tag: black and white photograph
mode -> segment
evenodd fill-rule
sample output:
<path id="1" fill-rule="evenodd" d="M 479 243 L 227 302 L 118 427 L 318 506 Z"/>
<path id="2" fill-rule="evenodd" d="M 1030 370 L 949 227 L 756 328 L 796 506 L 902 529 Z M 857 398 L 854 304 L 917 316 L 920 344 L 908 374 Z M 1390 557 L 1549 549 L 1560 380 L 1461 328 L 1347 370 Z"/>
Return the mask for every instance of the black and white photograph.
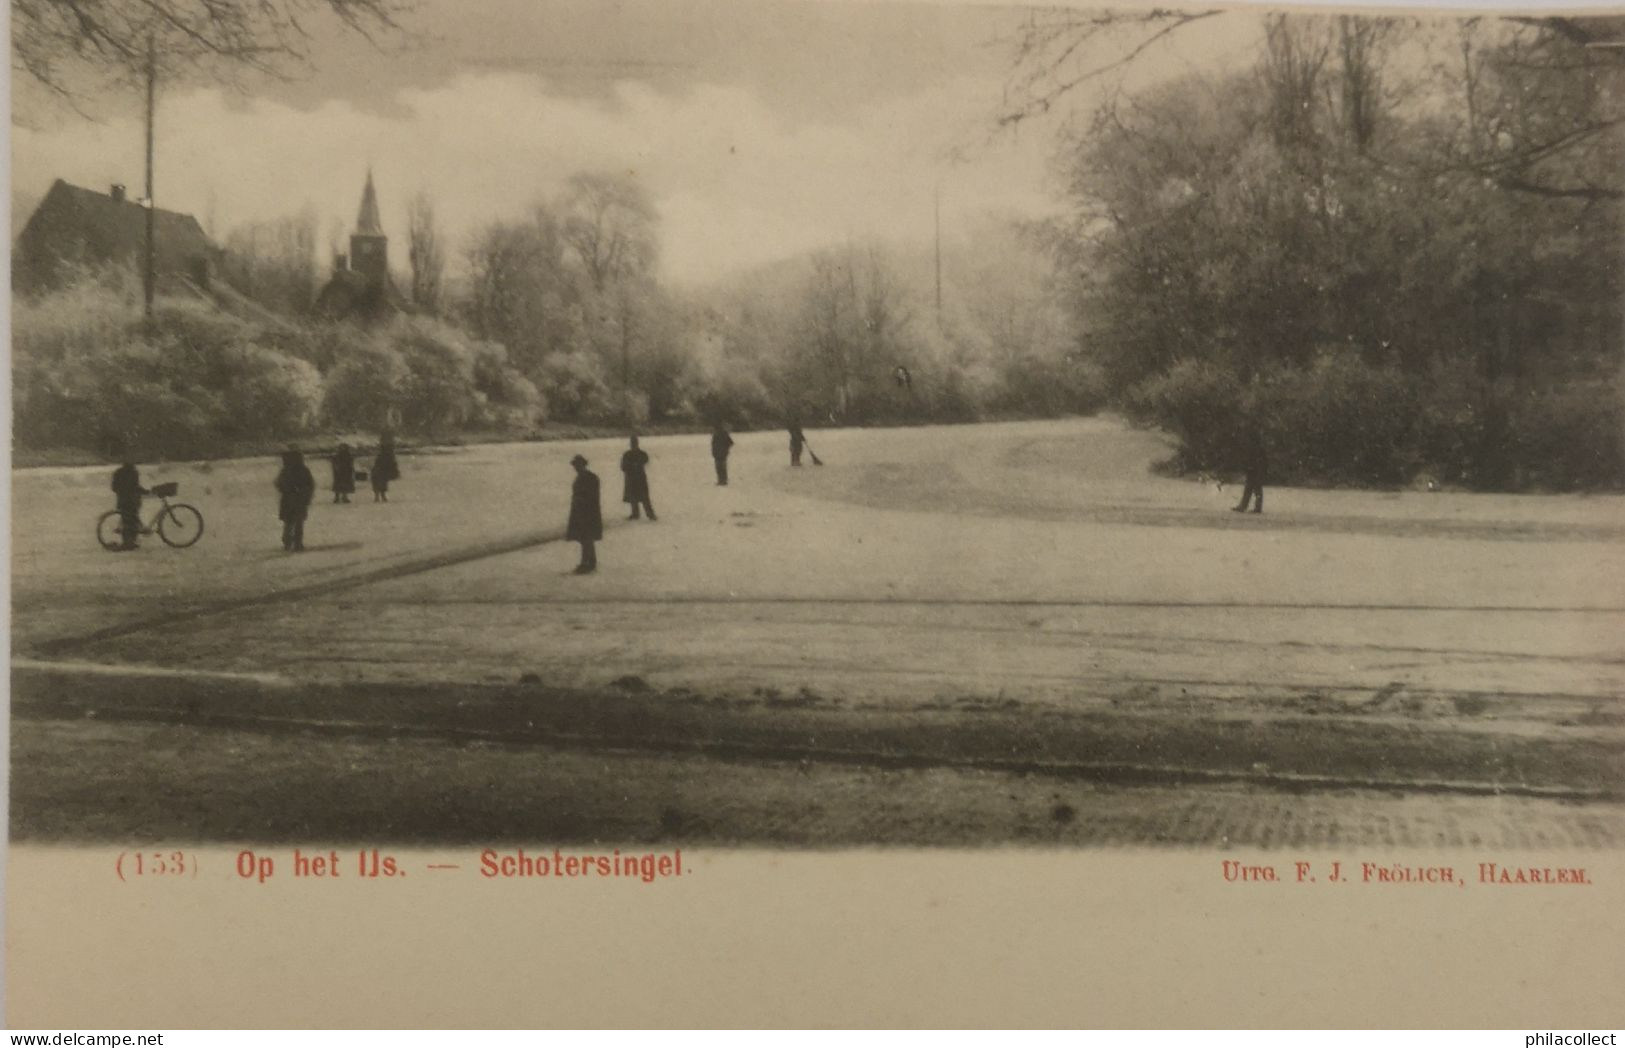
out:
<path id="1" fill-rule="evenodd" d="M 1557 890 L 1625 843 L 1625 15 L 772 0 L 12 0 L 10 843 L 157 860 L 201 847 L 252 857 L 220 877 L 262 881 L 329 852 L 343 876 L 391 876 L 397 848 L 451 856 L 408 877 L 543 878 L 575 854 L 606 880 L 709 854 L 1141 854 L 1211 858 L 1212 881 L 1337 879 Z"/>

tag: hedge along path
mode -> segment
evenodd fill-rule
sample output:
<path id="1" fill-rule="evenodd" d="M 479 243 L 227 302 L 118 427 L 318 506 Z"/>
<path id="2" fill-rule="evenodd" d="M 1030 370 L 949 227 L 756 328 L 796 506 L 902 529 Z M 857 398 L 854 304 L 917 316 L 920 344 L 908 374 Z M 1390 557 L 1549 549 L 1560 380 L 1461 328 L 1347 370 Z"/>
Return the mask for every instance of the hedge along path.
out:
<path id="1" fill-rule="evenodd" d="M 567 529 L 561 527 L 535 531 L 409 559 L 366 571 L 341 575 L 320 581 L 230 600 L 215 602 L 105 627 L 85 633 L 46 640 L 31 646 L 36 655 L 53 656 L 71 653 L 105 640 L 164 629 L 178 624 L 340 592 L 352 588 L 401 578 L 533 548 L 563 540 Z"/>

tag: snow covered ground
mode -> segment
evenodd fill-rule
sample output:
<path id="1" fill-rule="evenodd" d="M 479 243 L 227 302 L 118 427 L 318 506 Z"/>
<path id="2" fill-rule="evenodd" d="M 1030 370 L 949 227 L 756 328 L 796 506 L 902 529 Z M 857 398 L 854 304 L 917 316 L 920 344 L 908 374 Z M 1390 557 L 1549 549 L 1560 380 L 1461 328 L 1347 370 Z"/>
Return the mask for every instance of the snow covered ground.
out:
<path id="1" fill-rule="evenodd" d="M 986 760 L 973 742 L 981 724 L 1013 741 L 1008 758 L 1072 762 L 1070 772 L 1105 781 L 1126 769 L 1174 782 L 1184 772 L 1244 779 L 1459 783 L 1614 797 L 1625 743 L 1625 498 L 1268 489 L 1264 515 L 1230 513 L 1237 493 L 1212 482 L 1158 477 L 1149 466 L 1169 452 L 1161 437 L 1110 419 L 809 433 L 823 460 L 792 470 L 782 432 L 738 435 L 727 488 L 715 484 L 705 435 L 652 438 L 645 442 L 658 523 L 621 520 L 616 441 L 485 446 L 402 456 L 403 477 L 384 506 L 363 489 L 348 506 L 317 498 L 302 555 L 283 554 L 269 460 L 147 468 L 145 481 L 179 480 L 182 500 L 197 504 L 209 530 L 194 549 L 173 551 L 152 539 L 135 555 L 103 553 L 94 543 L 93 521 L 111 502 L 105 470 L 22 471 L 13 476 L 13 652 L 31 688 L 14 760 L 18 770 L 72 767 L 76 737 L 100 746 L 127 731 L 51 720 L 52 671 L 39 663 L 144 668 L 207 682 L 210 674 L 242 674 L 258 688 L 276 680 L 342 691 L 368 687 L 369 732 L 389 731 L 388 687 L 408 688 L 397 727 L 411 729 L 441 687 L 539 686 L 557 695 L 634 696 L 639 703 L 678 704 L 739 759 L 781 760 L 785 746 L 815 755 L 821 738 L 893 761 L 910 755 L 910 724 L 930 725 L 953 767 Z M 578 451 L 602 477 L 607 531 L 599 573 L 572 574 L 577 550 L 560 540 Z M 1625 840 L 1625 822 L 1611 800 L 1572 839 Z M 242 724 L 220 726 L 234 741 L 186 734 L 188 748 L 223 746 L 222 768 L 247 744 Z M 399 770 L 401 789 L 437 792 L 434 760 Z M 802 837 L 724 823 L 708 825 L 712 840 Z M 184 789 L 211 796 L 213 765 L 193 760 Z M 16 799 L 52 811 L 54 789 L 45 778 Z M 976 839 L 982 830 L 935 823 L 927 838 Z M 807 831 L 811 840 L 865 839 L 872 828 Z M 1138 822 L 1145 840 L 1207 839 Z M 159 722 L 199 700 L 125 714 Z M 804 739 L 786 726 L 795 710 L 822 726 Z M 1062 837 L 1102 840 L 1092 814 Z M 34 824 L 50 836 L 73 835 L 76 819 Z M 741 773 L 786 787 L 774 764 Z M 201 704 L 233 703 L 231 676 Z M 580 779 L 566 792 L 588 797 L 606 784 Z M 557 746 L 558 738 L 524 736 L 502 744 Z M 1360 819 L 1386 802 L 1358 801 Z M 1044 739 L 1078 740 L 1065 753 Z"/>
<path id="2" fill-rule="evenodd" d="M 741 434 L 728 488 L 715 486 L 704 436 L 649 439 L 657 523 L 621 521 L 617 443 L 498 445 L 409 457 L 389 505 L 316 503 L 301 557 L 281 553 L 269 461 L 146 470 L 149 480 L 174 479 L 209 519 L 203 542 L 173 552 L 152 540 L 137 555 L 105 555 L 92 542 L 91 523 L 109 501 L 103 471 L 14 477 L 14 640 L 23 655 L 39 642 L 69 640 L 56 655 L 342 678 L 479 681 L 536 673 L 552 684 L 600 684 L 633 674 L 656 686 L 798 690 L 910 703 L 950 693 L 1051 700 L 1121 682 L 1249 693 L 1277 686 L 1363 692 L 1442 691 L 1541 697 L 1569 712 L 1625 693 L 1625 499 L 1270 489 L 1263 516 L 1228 513 L 1235 491 L 1149 473 L 1163 441 L 1107 419 L 810 435 L 826 466 L 791 470 L 781 433 Z M 575 547 L 557 541 L 488 556 L 484 551 L 562 529 L 574 453 L 584 450 L 604 480 L 607 534 L 598 576 L 575 578 Z M 70 643 L 105 627 L 138 629 L 97 643 Z"/>

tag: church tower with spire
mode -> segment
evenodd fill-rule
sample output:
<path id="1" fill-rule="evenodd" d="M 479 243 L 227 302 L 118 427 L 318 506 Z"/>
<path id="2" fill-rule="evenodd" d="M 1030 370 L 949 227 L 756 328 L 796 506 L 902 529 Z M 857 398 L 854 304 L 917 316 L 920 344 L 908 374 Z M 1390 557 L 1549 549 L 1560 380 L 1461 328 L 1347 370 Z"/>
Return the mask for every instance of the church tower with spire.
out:
<path id="1" fill-rule="evenodd" d="M 388 280 L 388 266 L 387 255 L 388 239 L 382 228 L 372 171 L 369 167 L 366 179 L 355 229 L 350 238 L 350 267 L 361 275 L 369 288 L 381 291 Z"/>
<path id="2" fill-rule="evenodd" d="M 336 255 L 332 277 L 317 296 L 313 309 L 317 315 L 331 319 L 352 319 L 370 322 L 411 310 L 390 278 L 388 259 L 388 238 L 383 230 L 372 172 L 369 167 L 354 231 L 350 234 L 350 256 Z"/>

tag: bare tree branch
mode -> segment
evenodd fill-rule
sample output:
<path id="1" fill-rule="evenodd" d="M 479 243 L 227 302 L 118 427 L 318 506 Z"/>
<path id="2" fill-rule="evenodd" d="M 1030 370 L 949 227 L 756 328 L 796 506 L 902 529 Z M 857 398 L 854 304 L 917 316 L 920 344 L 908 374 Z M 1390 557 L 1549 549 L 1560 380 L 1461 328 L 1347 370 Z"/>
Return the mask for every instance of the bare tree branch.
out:
<path id="1" fill-rule="evenodd" d="M 1015 40 L 1014 73 L 1007 87 L 1005 105 L 996 122 L 1003 127 L 1012 127 L 1029 118 L 1049 112 L 1060 99 L 1082 85 L 1129 65 L 1160 41 L 1191 24 L 1223 13 L 1218 10 L 1188 12 L 1157 8 L 1141 12 L 1082 12 L 1071 9 L 1053 9 L 1034 12 Z M 1091 64 L 1078 73 L 1067 73 L 1068 64 L 1093 45 L 1123 33 L 1142 32 L 1140 38 L 1118 57 Z"/>
<path id="2" fill-rule="evenodd" d="M 414 0 L 16 0 L 12 6 L 12 67 L 56 97 L 74 104 L 103 83 L 133 80 L 143 72 L 148 38 L 155 39 L 167 75 L 197 74 L 230 82 L 242 68 L 280 77 L 309 62 L 313 36 L 305 18 L 321 11 L 375 45 L 387 35 L 404 35 L 403 19 L 412 9 Z"/>

